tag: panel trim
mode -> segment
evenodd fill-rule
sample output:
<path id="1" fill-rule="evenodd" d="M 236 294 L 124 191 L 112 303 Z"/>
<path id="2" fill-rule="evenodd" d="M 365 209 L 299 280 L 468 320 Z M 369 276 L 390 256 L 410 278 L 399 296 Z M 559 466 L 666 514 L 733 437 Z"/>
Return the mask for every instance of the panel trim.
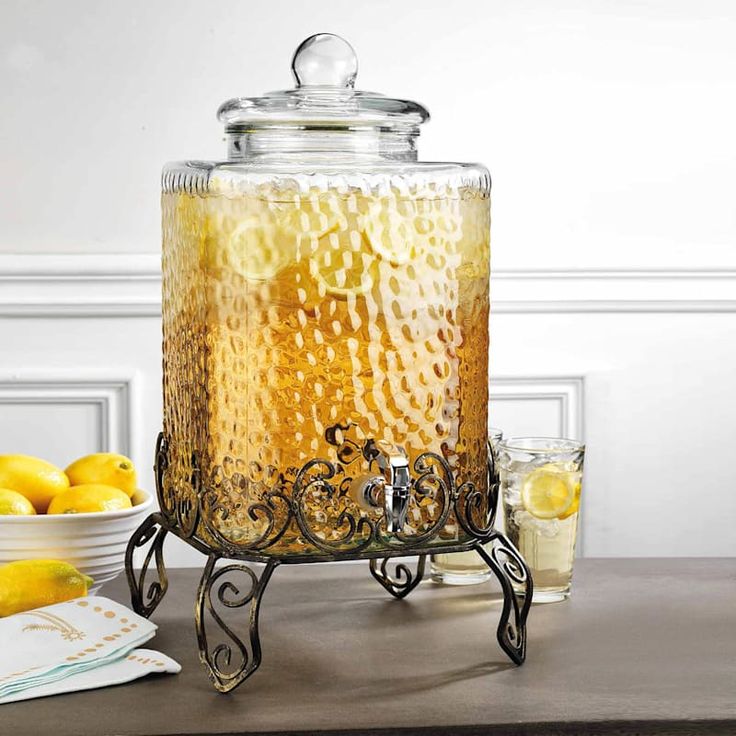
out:
<path id="1" fill-rule="evenodd" d="M 66 255 L 35 254 L 31 255 L 0 255 L 0 317 L 82 317 L 113 316 L 122 317 L 159 316 L 161 312 L 161 290 L 160 257 L 154 254 Z"/>
<path id="2" fill-rule="evenodd" d="M 545 400 L 557 402 L 559 406 L 559 425 L 558 436 L 584 440 L 584 376 L 541 376 L 492 376 L 489 386 L 490 401 L 509 400 L 523 401 L 528 400 Z"/>
<path id="3" fill-rule="evenodd" d="M 138 422 L 138 374 L 134 371 L 124 375 L 103 372 L 87 373 L 79 370 L 73 373 L 22 371 L 7 375 L 0 375 L 0 406 L 13 404 L 90 405 L 98 408 L 99 416 L 97 438 L 99 451 L 115 451 L 132 457 L 135 463 L 140 456 L 136 443 L 140 441 Z"/>
<path id="4" fill-rule="evenodd" d="M 496 313 L 636 313 L 640 312 L 687 313 L 709 313 L 736 312 L 736 269 L 591 269 L 569 270 L 547 269 L 501 269 L 494 271 L 492 279 L 492 310 Z M 0 254 L 0 317 L 83 317 L 106 316 L 131 317 L 159 316 L 161 312 L 160 276 L 160 257 L 156 254 L 62 255 L 40 254 Z"/>
<path id="5" fill-rule="evenodd" d="M 534 269 L 496 271 L 492 278 L 492 310 L 498 313 L 709 313 L 736 312 L 736 269 L 582 269 L 578 270 Z"/>

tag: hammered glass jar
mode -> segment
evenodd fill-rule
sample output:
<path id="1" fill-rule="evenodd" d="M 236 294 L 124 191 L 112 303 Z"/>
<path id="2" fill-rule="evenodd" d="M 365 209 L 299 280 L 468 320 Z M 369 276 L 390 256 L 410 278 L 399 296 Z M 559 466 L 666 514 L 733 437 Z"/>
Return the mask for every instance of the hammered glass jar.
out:
<path id="1" fill-rule="evenodd" d="M 371 440 L 405 453 L 412 464 L 427 450 L 444 457 L 459 486 L 470 481 L 484 499 L 488 488 L 486 439 L 488 350 L 490 177 L 478 164 L 418 162 L 418 128 L 430 115 L 416 103 L 353 90 L 358 65 L 352 48 L 339 37 L 324 33 L 304 41 L 293 58 L 295 89 L 227 101 L 218 112 L 228 140 L 225 162 L 190 161 L 166 165 L 163 175 L 163 232 L 164 432 L 169 457 L 160 498 L 163 510 L 183 518 L 199 503 L 196 535 L 212 547 L 255 548 L 280 557 L 318 552 L 294 523 L 279 524 L 289 516 L 289 490 L 301 468 L 317 457 L 346 468 Z M 304 511 L 318 538 L 347 551 L 361 543 L 360 528 L 345 536 L 346 518 L 368 518 L 381 511 L 364 506 L 350 487 L 360 475 L 358 465 L 337 493 L 314 491 L 304 498 Z M 409 497 L 402 535 L 419 536 L 436 521 L 439 501 L 430 491 Z M 451 512 L 431 543 L 448 545 L 469 539 Z"/>

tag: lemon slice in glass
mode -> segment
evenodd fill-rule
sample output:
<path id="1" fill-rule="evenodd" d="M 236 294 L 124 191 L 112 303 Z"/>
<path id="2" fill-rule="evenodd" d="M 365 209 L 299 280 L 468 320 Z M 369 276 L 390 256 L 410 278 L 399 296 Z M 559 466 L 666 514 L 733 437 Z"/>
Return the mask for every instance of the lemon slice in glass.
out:
<path id="1" fill-rule="evenodd" d="M 574 497 L 573 501 L 567 510 L 558 517 L 559 520 L 563 520 L 568 518 L 573 515 L 579 511 L 581 490 L 581 486 L 580 482 L 576 482 L 573 487 L 574 489 Z"/>
<path id="2" fill-rule="evenodd" d="M 231 267 L 246 278 L 252 280 L 263 280 L 271 278 L 285 265 L 288 258 L 285 253 L 284 244 L 279 242 L 275 225 L 256 216 L 252 216 L 244 219 L 238 223 L 228 237 L 227 252 Z"/>
<path id="3" fill-rule="evenodd" d="M 291 249 L 265 207 L 257 207 L 255 201 L 245 199 L 241 202 L 213 198 L 208 204 L 208 210 L 204 230 L 204 263 L 208 269 L 217 270 L 222 269 L 235 272 L 249 280 L 266 280 L 273 277 L 288 264 Z"/>
<path id="4" fill-rule="evenodd" d="M 378 269 L 375 257 L 357 231 L 339 233 L 333 232 L 320 239 L 310 257 L 309 264 L 310 275 L 325 292 L 340 298 L 363 295 L 371 290 L 378 277 Z"/>
<path id="5" fill-rule="evenodd" d="M 575 501 L 575 489 L 567 480 L 564 473 L 555 472 L 547 466 L 543 466 L 531 472 L 523 481 L 521 491 L 522 500 L 526 511 L 537 518 L 546 520 L 557 519 L 566 514 Z"/>
<path id="6" fill-rule="evenodd" d="M 416 211 L 415 203 L 410 201 L 400 201 L 394 198 L 385 197 L 371 203 L 366 214 L 361 219 L 362 230 L 373 251 L 395 266 L 403 265 L 417 257 L 420 239 L 415 225 Z"/>

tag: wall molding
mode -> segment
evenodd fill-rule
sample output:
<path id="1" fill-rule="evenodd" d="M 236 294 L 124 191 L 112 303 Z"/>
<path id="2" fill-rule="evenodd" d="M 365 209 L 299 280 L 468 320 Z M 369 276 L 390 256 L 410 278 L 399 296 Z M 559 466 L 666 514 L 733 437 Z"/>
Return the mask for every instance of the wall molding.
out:
<path id="1" fill-rule="evenodd" d="M 15 372 L 11 374 L 0 375 L 0 406 L 24 404 L 61 405 L 89 405 L 97 408 L 99 413 L 97 432 L 100 451 L 116 451 L 131 457 L 136 461 L 140 456 L 137 444 L 140 440 L 138 421 L 138 375 L 134 370 L 127 374 L 112 373 L 101 371 L 90 373 L 84 371 L 64 372 L 55 371 L 41 372 L 35 370 Z"/>
<path id="2" fill-rule="evenodd" d="M 38 254 L 30 255 L 12 255 L 0 254 L 0 317 L 92 317 L 101 316 L 134 317 L 159 316 L 161 312 L 161 292 L 160 258 L 157 254 L 63 255 Z"/>
<path id="3" fill-rule="evenodd" d="M 492 277 L 492 310 L 497 313 L 710 313 L 736 312 L 736 269 L 591 269 L 569 270 L 545 269 L 523 269 L 519 270 L 498 270 Z"/>
<path id="4" fill-rule="evenodd" d="M 492 278 L 492 309 L 494 313 L 711 313 L 736 312 L 736 269 L 590 269 L 570 270 L 548 269 L 496 269 Z M 40 254 L 0 254 L 0 317 L 155 317 L 161 314 L 160 276 L 160 258 L 158 254 L 84 254 L 62 255 Z"/>
<path id="5" fill-rule="evenodd" d="M 554 402 L 557 406 L 559 419 L 557 436 L 584 440 L 584 376 L 558 376 L 542 375 L 538 376 L 526 375 L 521 376 L 502 375 L 492 377 L 489 384 L 489 400 L 492 408 L 494 401 L 535 401 L 542 400 Z"/>

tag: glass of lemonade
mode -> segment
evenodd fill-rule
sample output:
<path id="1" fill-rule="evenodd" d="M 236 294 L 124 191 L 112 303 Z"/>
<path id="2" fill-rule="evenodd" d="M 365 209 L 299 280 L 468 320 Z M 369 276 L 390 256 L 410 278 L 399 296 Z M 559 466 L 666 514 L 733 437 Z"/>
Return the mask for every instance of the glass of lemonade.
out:
<path id="1" fill-rule="evenodd" d="M 574 553 L 578 523 L 585 447 L 577 440 L 530 437 L 504 439 L 499 445 L 498 455 L 502 499 L 506 532 L 512 543 L 517 547 L 532 571 L 535 602 L 553 602 L 567 599 L 570 594 Z"/>

